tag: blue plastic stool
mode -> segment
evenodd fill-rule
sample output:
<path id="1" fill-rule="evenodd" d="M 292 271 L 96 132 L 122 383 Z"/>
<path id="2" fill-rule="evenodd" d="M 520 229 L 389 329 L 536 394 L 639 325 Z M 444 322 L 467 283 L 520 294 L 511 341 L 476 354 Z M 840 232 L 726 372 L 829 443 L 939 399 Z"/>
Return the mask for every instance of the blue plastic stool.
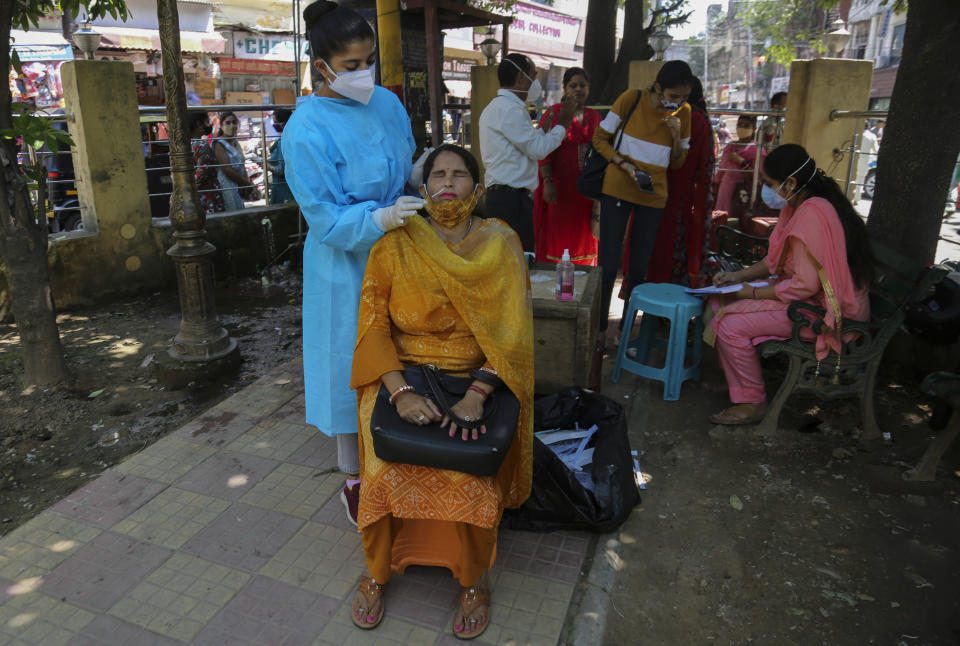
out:
<path id="1" fill-rule="evenodd" d="M 687 380 L 700 380 L 703 300 L 687 293 L 683 286 L 666 283 L 646 283 L 637 286 L 632 290 L 628 305 L 624 312 L 624 323 L 612 377 L 614 384 L 619 381 L 621 370 L 625 370 L 641 376 L 662 381 L 664 385 L 663 400 L 674 401 L 679 399 L 682 383 Z M 667 347 L 666 360 L 663 368 L 656 368 L 646 364 L 653 347 Z M 667 341 L 656 338 L 659 317 L 670 321 L 669 337 Z M 633 324 L 638 311 L 643 311 L 638 338 L 631 339 Z M 695 318 L 692 344 L 689 348 L 687 344 L 688 323 Z M 636 360 L 627 356 L 628 348 L 636 348 Z M 689 357 L 692 364 L 685 368 L 685 361 Z"/>

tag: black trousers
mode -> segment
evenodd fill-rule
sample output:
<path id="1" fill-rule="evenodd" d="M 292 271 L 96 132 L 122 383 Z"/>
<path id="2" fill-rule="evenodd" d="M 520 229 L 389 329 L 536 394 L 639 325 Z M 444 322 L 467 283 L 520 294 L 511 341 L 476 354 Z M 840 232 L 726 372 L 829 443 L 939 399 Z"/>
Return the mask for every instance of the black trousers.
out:
<path id="1" fill-rule="evenodd" d="M 628 293 L 634 286 L 643 282 L 653 249 L 663 209 L 638 205 L 603 194 L 601 201 L 600 235 L 598 247 L 598 261 L 602 271 L 602 283 L 600 329 L 606 331 L 608 323 L 608 316 L 612 292 L 620 265 L 624 238 L 631 213 L 634 213 L 630 245 L 629 271 L 625 279 Z"/>
<path id="2" fill-rule="evenodd" d="M 504 221 L 517 233 L 520 238 L 524 251 L 533 252 L 535 244 L 533 220 L 533 202 L 529 191 L 498 185 L 488 187 L 486 194 L 486 216 L 500 219 Z"/>

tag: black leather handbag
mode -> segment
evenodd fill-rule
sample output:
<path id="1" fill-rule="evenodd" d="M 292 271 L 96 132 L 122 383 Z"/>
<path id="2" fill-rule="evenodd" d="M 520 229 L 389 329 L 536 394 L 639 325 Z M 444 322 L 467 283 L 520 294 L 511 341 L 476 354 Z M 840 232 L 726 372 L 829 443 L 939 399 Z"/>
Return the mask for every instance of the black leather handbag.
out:
<path id="1" fill-rule="evenodd" d="M 577 181 L 577 190 L 580 194 L 589 199 L 598 200 L 602 197 L 602 187 L 606 169 L 609 162 L 598 153 L 592 144 L 584 157 L 584 165 Z M 637 97 L 626 118 L 622 120 L 615 137 L 619 134 L 613 150 L 617 151 L 622 140 L 625 127 L 637 106 L 643 93 L 638 90 Z"/>
<path id="2" fill-rule="evenodd" d="M 381 386 L 371 419 L 371 430 L 375 454 L 384 461 L 453 470 L 479 476 L 492 476 L 497 473 L 512 443 L 516 431 L 520 409 L 520 401 L 505 387 L 494 390 L 484 403 L 484 413 L 480 420 L 466 422 L 452 413 L 451 407 L 463 398 L 474 379 L 466 377 L 456 377 L 442 373 L 434 365 L 405 367 L 404 374 L 406 383 L 415 388 L 417 394 L 430 399 L 459 426 L 471 429 L 485 425 L 487 433 L 479 435 L 477 440 L 462 440 L 459 434 L 449 438 L 448 430 L 441 427 L 439 422 L 422 426 L 410 423 L 400 417 L 396 409 L 389 401 L 390 394 L 385 386 Z"/>

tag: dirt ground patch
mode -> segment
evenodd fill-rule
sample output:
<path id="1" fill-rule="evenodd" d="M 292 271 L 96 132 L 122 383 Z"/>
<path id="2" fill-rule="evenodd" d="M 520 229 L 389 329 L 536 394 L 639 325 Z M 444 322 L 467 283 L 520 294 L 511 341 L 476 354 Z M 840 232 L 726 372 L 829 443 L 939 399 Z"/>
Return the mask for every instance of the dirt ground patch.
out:
<path id="1" fill-rule="evenodd" d="M 706 416 L 729 404 L 714 353 L 707 350 L 703 383 L 685 385 L 680 402 L 662 402 L 662 386 L 628 375 L 608 393 L 629 408 L 633 448 L 641 450 L 642 467 L 653 476 L 641 504 L 609 546 L 619 564 L 604 644 L 852 644 L 923 645 L 960 643 L 958 588 L 960 525 L 960 453 L 955 446 L 942 462 L 938 479 L 944 488 L 934 495 L 917 496 L 899 492 L 900 474 L 916 462 L 932 436 L 926 424 L 930 408 L 915 381 L 904 380 L 895 366 L 885 366 L 878 385 L 877 417 L 891 439 L 868 451 L 857 440 L 859 418 L 856 403 L 822 403 L 810 397 L 793 398 L 781 418 L 779 437 L 765 442 L 744 428 L 714 427 Z M 774 392 L 785 371 L 776 363 L 764 365 L 769 392 Z"/>
<path id="2" fill-rule="evenodd" d="M 146 446 L 253 381 L 277 365 L 301 354 L 300 283 L 296 276 L 266 288 L 256 280 L 237 281 L 217 289 L 217 305 L 221 322 L 238 342 L 243 359 L 238 376 L 217 383 L 169 391 L 151 374 L 155 358 L 164 354 L 179 325 L 179 305 L 176 291 L 161 292 L 108 305 L 63 313 L 57 317 L 66 358 L 74 380 L 71 387 L 57 391 L 23 393 L 19 338 L 14 325 L 0 325 L 0 535 L 5 534 L 96 476 L 105 469 Z"/>

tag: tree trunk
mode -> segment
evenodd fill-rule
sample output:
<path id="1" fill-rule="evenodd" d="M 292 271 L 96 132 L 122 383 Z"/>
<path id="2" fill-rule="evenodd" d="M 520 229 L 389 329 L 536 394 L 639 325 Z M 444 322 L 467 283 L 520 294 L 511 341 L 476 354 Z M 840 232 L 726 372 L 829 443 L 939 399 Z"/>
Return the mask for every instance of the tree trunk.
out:
<path id="1" fill-rule="evenodd" d="M 584 43 L 584 67 L 590 79 L 591 92 L 587 100 L 589 104 L 598 105 L 598 98 L 604 90 L 615 59 L 617 0 L 589 0 Z"/>
<path id="2" fill-rule="evenodd" d="M 955 0 L 923 0 L 909 2 L 903 48 L 878 159 L 875 194 L 867 225 L 872 236 L 906 256 L 921 262 L 931 262 L 935 256 L 948 187 L 960 149 L 960 129 L 956 124 L 957 103 L 960 98 L 960 18 L 960 4 Z"/>
<path id="3" fill-rule="evenodd" d="M 21 341 L 25 385 L 51 386 L 66 380 L 67 374 L 51 294 L 46 252 L 47 246 L 47 234 L 45 218 L 38 223 L 27 188 L 27 179 L 17 164 L 16 147 L 12 140 L 0 140 L 0 195 L 7 199 L 0 199 L 0 254 L 12 299 L 13 310 Z M 11 98 L 8 83 L 0 83 L 0 129 L 11 128 Z M 13 6 L 14 2 L 0 2 L 0 42 L 9 43 Z M 5 45 L 0 48 L 0 69 L 9 70 L 9 47 Z"/>
<path id="4" fill-rule="evenodd" d="M 626 0 L 624 7 L 624 37 L 621 44 L 620 52 L 601 92 L 597 97 L 599 103 L 605 105 L 612 104 L 620 94 L 628 89 L 630 62 L 636 60 L 649 60 L 654 53 L 648 42 L 648 33 L 644 25 L 644 12 L 645 0 Z"/>

